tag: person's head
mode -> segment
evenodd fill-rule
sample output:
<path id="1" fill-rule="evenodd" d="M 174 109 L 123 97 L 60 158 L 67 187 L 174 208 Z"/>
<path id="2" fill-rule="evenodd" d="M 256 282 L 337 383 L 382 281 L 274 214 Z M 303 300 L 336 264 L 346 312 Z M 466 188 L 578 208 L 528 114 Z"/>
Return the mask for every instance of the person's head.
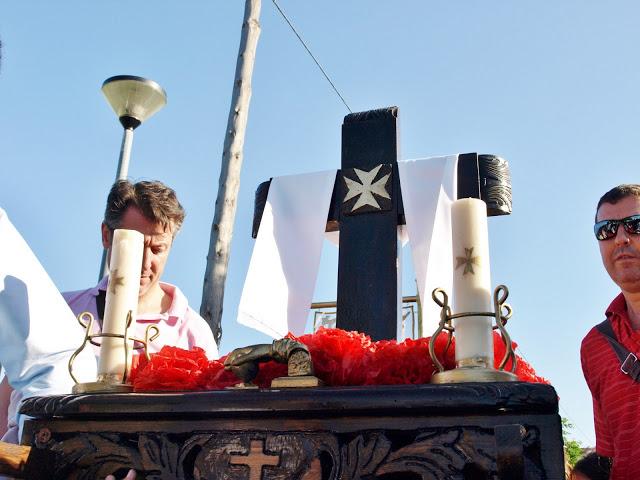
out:
<path id="1" fill-rule="evenodd" d="M 164 269 L 174 238 L 181 226 L 185 216 L 185 212 L 172 189 L 158 181 L 141 181 L 134 184 L 126 180 L 118 180 L 112 187 L 109 193 L 102 226 L 102 241 L 105 248 L 110 249 L 114 230 L 118 228 L 136 230 L 145 235 L 139 296 L 143 296 L 157 286 Z"/>
<path id="2" fill-rule="evenodd" d="M 624 184 L 613 188 L 603 195 L 598 203 L 595 219 L 596 223 L 594 228 L 604 266 L 613 281 L 620 287 L 623 292 L 630 293 L 640 292 L 640 184 Z"/>
<path id="3" fill-rule="evenodd" d="M 609 461 L 603 457 L 601 457 L 595 452 L 591 452 L 584 456 L 579 460 L 577 461 L 572 470 L 570 480 L 605 480 L 609 479 L 610 469 Z"/>

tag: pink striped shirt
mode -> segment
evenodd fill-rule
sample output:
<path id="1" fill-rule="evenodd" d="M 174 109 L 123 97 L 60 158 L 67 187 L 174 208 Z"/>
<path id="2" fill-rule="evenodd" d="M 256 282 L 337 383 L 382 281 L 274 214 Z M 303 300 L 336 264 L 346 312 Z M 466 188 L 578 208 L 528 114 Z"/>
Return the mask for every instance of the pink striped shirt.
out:
<path id="1" fill-rule="evenodd" d="M 149 345 L 150 353 L 158 352 L 164 345 L 176 346 L 188 350 L 196 346 L 204 349 L 210 360 L 217 359 L 219 354 L 211 329 L 202 317 L 189 307 L 187 299 L 177 287 L 168 283 L 160 282 L 160 286 L 164 292 L 171 296 L 172 302 L 167 312 L 155 314 L 142 314 L 137 316 L 133 331 L 133 337 L 141 339 L 145 339 L 145 331 L 148 325 L 154 325 L 159 329 L 160 335 Z M 96 299 L 100 290 L 106 290 L 108 282 L 108 277 L 104 277 L 95 287 L 85 290 L 69 292 L 63 292 L 63 296 L 71 309 L 76 316 L 85 311 L 90 312 L 100 323 L 94 327 L 94 333 L 98 333 L 101 324 L 97 310 Z M 98 348 L 96 354 L 100 353 Z"/>

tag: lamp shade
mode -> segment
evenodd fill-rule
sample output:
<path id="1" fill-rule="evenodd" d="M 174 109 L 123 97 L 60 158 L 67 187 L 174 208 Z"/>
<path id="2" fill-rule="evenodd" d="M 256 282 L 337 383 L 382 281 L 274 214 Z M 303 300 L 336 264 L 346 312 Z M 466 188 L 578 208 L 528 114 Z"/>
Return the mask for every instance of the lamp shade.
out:
<path id="1" fill-rule="evenodd" d="M 140 77 L 127 75 L 119 75 L 106 79 L 102 86 L 102 91 L 110 105 L 125 127 L 131 124 L 134 128 L 148 119 L 164 106 L 167 100 L 165 91 L 159 84 L 154 81 Z M 125 126 L 125 118 L 127 121 Z"/>

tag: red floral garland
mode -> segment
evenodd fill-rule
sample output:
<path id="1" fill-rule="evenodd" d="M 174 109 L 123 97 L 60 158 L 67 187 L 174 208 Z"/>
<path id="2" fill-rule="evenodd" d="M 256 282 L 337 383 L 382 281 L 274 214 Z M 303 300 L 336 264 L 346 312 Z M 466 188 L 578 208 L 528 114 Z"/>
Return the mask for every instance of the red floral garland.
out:
<path id="1" fill-rule="evenodd" d="M 421 384 L 429 383 L 432 376 L 437 370 L 429 355 L 429 338 L 407 339 L 400 343 L 394 340 L 372 341 L 367 335 L 336 329 L 320 328 L 317 332 L 299 337 L 289 336 L 307 345 L 311 354 L 316 376 L 330 386 Z M 239 382 L 233 373 L 224 369 L 224 359 L 209 361 L 202 349 L 196 347 L 189 351 L 175 347 L 165 346 L 148 361 L 143 356 L 132 370 L 131 380 L 137 392 L 162 391 L 215 390 L 235 385 Z M 287 366 L 273 361 L 260 364 L 260 369 L 254 383 L 262 388 L 268 388 L 275 377 L 287 376 Z M 446 350 L 447 336 L 442 333 L 436 340 L 435 351 L 439 360 L 447 370 L 455 367 L 455 339 Z M 518 356 L 516 374 L 521 381 L 537 383 L 550 383 L 546 379 L 539 377 L 528 363 Z M 494 352 L 496 368 L 501 361 L 506 350 L 500 335 L 494 332 Z M 510 371 L 512 363 L 510 359 L 505 368 Z"/>

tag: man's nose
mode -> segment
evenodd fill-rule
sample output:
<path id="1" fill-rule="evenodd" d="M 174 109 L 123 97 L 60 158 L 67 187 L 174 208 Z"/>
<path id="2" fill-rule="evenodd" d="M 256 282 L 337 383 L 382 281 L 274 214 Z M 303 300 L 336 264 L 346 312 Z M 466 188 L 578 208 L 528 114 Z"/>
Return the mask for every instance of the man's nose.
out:
<path id="1" fill-rule="evenodd" d="M 151 256 L 152 258 L 151 252 L 149 248 L 145 248 L 143 252 L 142 267 L 142 272 L 150 270 L 151 264 Z"/>
<path id="2" fill-rule="evenodd" d="M 618 227 L 615 238 L 615 241 L 616 245 L 624 245 L 630 243 L 630 237 L 629 235 L 622 224 L 621 223 Z"/>

